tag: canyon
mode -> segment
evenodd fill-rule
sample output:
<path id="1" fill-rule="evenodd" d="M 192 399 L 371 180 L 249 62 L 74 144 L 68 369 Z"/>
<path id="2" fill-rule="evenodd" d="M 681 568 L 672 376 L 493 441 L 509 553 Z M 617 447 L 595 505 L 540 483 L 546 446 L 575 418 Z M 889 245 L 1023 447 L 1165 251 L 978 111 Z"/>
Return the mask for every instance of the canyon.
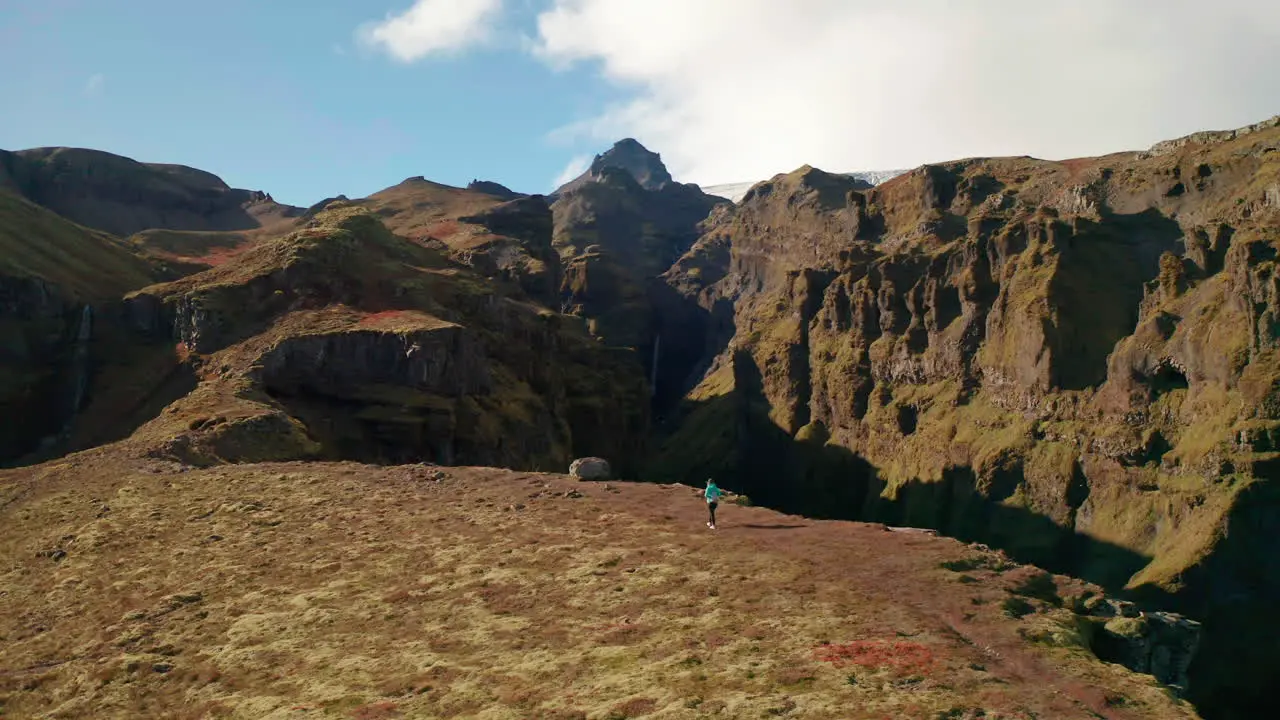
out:
<path id="1" fill-rule="evenodd" d="M 758 505 L 818 522 L 854 521 L 924 529 L 1003 551 L 1014 562 L 1077 578 L 1142 614 L 1138 626 L 1116 609 L 1083 649 L 1158 678 L 1211 718 L 1251 717 L 1268 709 L 1280 642 L 1276 480 L 1280 474 L 1280 117 L 1238 130 L 1199 133 L 1132 152 L 1083 159 L 973 158 L 923 166 L 877 183 L 806 166 L 755 185 L 736 203 L 674 180 L 655 153 L 628 139 L 598 156 L 584 175 L 547 196 L 522 194 L 486 180 L 458 189 L 415 177 L 363 199 L 331 198 L 306 209 L 279 205 L 264 192 L 237 190 L 201 170 L 139 163 L 95 151 L 44 149 L 0 154 L 0 461 L 12 467 L 0 479 L 14 489 L 90 456 L 127 474 L 154 463 L 199 472 L 257 473 L 262 463 L 314 463 L 321 477 L 336 463 L 499 467 L 527 473 L 563 472 L 577 456 L 606 457 L 621 479 L 698 486 L 709 476 Z M 3 512 L 27 507 L 15 490 Z"/>

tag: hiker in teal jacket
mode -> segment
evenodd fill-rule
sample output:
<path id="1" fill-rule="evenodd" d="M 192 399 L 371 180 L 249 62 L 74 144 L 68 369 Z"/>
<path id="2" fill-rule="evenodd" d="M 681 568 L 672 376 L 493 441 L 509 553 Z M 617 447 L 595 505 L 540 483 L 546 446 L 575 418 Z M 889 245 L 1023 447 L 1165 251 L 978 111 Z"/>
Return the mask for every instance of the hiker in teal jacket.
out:
<path id="1" fill-rule="evenodd" d="M 708 479 L 707 482 L 704 495 L 708 506 L 709 514 L 709 521 L 706 523 L 709 528 L 714 530 L 716 528 L 715 517 L 715 512 L 722 493 L 713 479 Z"/>

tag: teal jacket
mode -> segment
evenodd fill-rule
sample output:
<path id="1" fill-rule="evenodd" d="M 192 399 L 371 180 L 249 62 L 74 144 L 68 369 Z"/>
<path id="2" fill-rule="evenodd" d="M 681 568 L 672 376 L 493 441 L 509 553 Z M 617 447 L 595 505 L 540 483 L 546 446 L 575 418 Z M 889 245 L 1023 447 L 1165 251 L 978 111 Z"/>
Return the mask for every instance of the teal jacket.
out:
<path id="1" fill-rule="evenodd" d="M 708 503 L 717 502 L 721 496 L 721 490 L 713 483 L 706 487 L 705 492 L 705 497 Z"/>

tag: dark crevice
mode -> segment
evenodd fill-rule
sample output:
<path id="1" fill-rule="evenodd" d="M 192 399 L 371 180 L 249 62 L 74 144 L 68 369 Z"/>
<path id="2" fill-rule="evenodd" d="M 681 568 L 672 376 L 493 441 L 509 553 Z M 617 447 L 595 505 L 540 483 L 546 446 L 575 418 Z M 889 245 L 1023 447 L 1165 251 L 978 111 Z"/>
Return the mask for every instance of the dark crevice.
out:
<path id="1" fill-rule="evenodd" d="M 940 283 L 936 292 L 934 306 L 936 326 L 939 331 L 946 329 L 951 323 L 962 315 L 963 309 L 959 289 L 953 286 Z"/>
<path id="2" fill-rule="evenodd" d="M 1082 507 L 1089 497 L 1091 489 L 1087 478 L 1079 461 L 1072 464 L 1072 474 L 1066 491 L 1066 502 L 1072 513 L 1072 520 L 1074 524 L 1075 513 Z"/>
<path id="3" fill-rule="evenodd" d="M 1180 370 L 1168 363 L 1162 363 L 1154 374 L 1149 378 L 1149 386 L 1156 398 L 1176 390 L 1185 390 L 1189 388 L 1189 381 L 1185 374 Z"/>
<path id="4" fill-rule="evenodd" d="M 918 423 L 918 409 L 914 406 L 906 405 L 897 407 L 896 420 L 899 431 L 905 436 L 913 434 L 916 431 Z"/>

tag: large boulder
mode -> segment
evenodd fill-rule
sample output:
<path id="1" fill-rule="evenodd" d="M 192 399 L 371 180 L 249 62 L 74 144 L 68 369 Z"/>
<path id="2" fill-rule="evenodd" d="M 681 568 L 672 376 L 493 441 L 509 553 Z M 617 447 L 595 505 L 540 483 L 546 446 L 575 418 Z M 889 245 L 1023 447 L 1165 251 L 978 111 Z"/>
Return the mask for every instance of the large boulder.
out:
<path id="1" fill-rule="evenodd" d="M 611 474 L 611 469 L 607 460 L 596 457 L 574 459 L 569 468 L 570 475 L 583 480 L 599 480 L 608 479 Z"/>

